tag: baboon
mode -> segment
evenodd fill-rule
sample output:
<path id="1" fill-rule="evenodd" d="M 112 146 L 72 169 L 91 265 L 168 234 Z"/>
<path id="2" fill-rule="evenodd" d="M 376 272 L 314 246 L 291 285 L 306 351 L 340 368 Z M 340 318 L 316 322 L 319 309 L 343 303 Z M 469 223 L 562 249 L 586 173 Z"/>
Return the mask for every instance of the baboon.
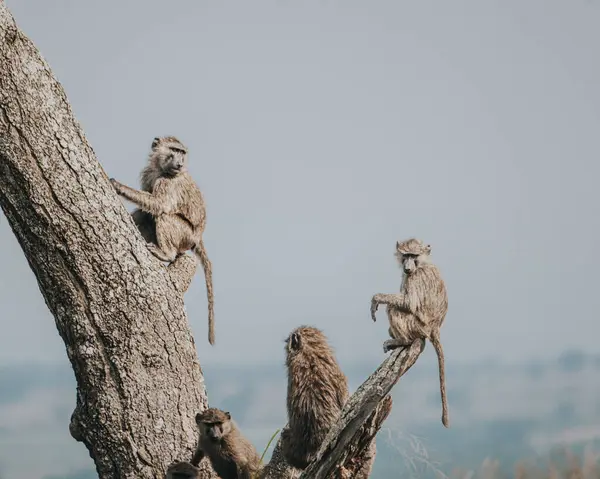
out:
<path id="1" fill-rule="evenodd" d="M 231 418 L 230 413 L 216 408 L 208 408 L 202 413 L 196 414 L 196 420 L 199 430 L 199 438 L 196 450 L 190 462 L 193 466 L 198 466 L 203 457 L 207 455 L 216 473 L 223 479 L 256 479 L 261 471 L 260 457 L 254 447 L 240 432 L 236 424 Z"/>
<path id="2" fill-rule="evenodd" d="M 287 402 L 288 428 L 283 430 L 281 439 L 282 451 L 287 462 L 296 469 L 305 469 L 315 456 L 330 428 L 339 415 L 348 397 L 347 379 L 338 364 L 333 351 L 322 331 L 311 326 L 300 326 L 291 332 L 286 341 L 286 362 L 288 379 Z"/>
<path id="3" fill-rule="evenodd" d="M 172 262 L 180 255 L 191 249 L 199 259 L 204 269 L 208 300 L 208 310 L 209 342 L 212 346 L 215 342 L 214 323 L 214 300 L 212 280 L 212 265 L 207 255 L 202 237 L 206 221 L 206 209 L 202 193 L 187 171 L 187 148 L 174 136 L 154 138 L 146 167 L 141 172 L 141 191 L 129 187 L 112 178 L 110 180 L 117 193 L 138 206 L 132 214 L 132 218 L 146 241 L 149 249 L 157 258 L 163 261 Z"/>
<path id="4" fill-rule="evenodd" d="M 430 260 L 431 246 L 425 244 L 420 240 L 413 238 L 396 244 L 396 257 L 404 272 L 400 293 L 390 294 L 374 294 L 371 303 L 371 318 L 376 321 L 375 315 L 379 304 L 386 304 L 390 327 L 388 332 L 392 339 L 385 341 L 383 345 L 384 353 L 396 348 L 410 346 L 415 340 L 429 339 L 435 349 L 438 358 L 440 389 L 442 404 L 442 422 L 445 427 L 449 427 L 447 399 L 446 394 L 444 356 L 440 336 L 440 329 L 444 321 L 448 307 L 447 291 L 439 270 Z"/>

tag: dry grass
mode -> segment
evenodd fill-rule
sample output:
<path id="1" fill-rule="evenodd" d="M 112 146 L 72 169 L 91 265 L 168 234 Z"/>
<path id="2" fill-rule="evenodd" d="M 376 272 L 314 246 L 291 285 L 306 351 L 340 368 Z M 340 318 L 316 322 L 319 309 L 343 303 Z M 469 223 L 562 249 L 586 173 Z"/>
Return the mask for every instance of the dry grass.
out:
<path id="1" fill-rule="evenodd" d="M 501 472 L 498 460 L 486 459 L 478 470 L 455 470 L 449 477 L 453 479 L 502 479 L 512 477 L 516 479 L 600 479 L 600 468 L 598 465 L 598 461 L 600 454 L 590 446 L 588 446 L 581 457 L 567 450 L 562 451 L 562 460 L 558 461 L 551 460 L 543 467 L 529 465 L 525 462 L 518 465 L 512 474 L 508 475 Z"/>

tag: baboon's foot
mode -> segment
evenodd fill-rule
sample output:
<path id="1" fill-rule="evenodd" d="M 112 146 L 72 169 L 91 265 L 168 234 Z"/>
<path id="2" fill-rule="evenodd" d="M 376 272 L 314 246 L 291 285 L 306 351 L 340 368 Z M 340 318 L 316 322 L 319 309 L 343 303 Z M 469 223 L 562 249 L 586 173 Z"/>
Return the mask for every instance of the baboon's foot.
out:
<path id="1" fill-rule="evenodd" d="M 389 351 L 394 350 L 398 348 L 403 348 L 405 345 L 400 341 L 396 339 L 388 339 L 390 340 L 386 340 L 383 344 L 383 350 L 384 354 L 388 353 Z"/>
<path id="2" fill-rule="evenodd" d="M 176 259 L 177 255 L 176 253 L 169 253 L 171 254 L 166 253 L 156 245 L 151 243 L 147 243 L 147 247 L 150 252 L 156 257 L 162 261 L 168 262 L 172 262 Z"/>

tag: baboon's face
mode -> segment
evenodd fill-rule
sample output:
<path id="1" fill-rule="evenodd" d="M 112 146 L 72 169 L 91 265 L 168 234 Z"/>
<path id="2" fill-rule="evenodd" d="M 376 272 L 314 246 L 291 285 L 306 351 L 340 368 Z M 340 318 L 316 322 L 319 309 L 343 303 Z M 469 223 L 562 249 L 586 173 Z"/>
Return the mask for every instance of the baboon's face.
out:
<path id="1" fill-rule="evenodd" d="M 302 345 L 302 335 L 298 332 L 294 331 L 287 337 L 285 341 L 286 345 L 286 352 L 289 356 L 293 356 L 299 352 Z"/>
<path id="2" fill-rule="evenodd" d="M 169 177 L 173 177 L 185 171 L 187 167 L 187 154 L 184 149 L 174 145 L 157 145 L 154 150 L 154 155 L 157 166 L 159 167 L 162 173 Z"/>
<path id="3" fill-rule="evenodd" d="M 204 434 L 210 439 L 215 442 L 219 441 L 223 438 L 224 434 L 224 424 L 219 422 L 214 423 L 203 423 L 204 430 Z"/>
<path id="4" fill-rule="evenodd" d="M 403 254 L 400 261 L 402 267 L 405 274 L 408 275 L 412 274 L 420 265 L 423 259 L 421 255 L 407 254 Z"/>
<path id="5" fill-rule="evenodd" d="M 420 240 L 412 239 L 401 243 L 397 242 L 396 247 L 396 256 L 405 274 L 409 275 L 415 272 L 420 266 L 428 261 L 432 246 L 423 244 Z"/>
<path id="6" fill-rule="evenodd" d="M 230 420 L 231 418 L 229 412 L 224 412 L 222 415 L 222 419 L 215 417 L 205 417 L 200 414 L 196 415 L 196 422 L 201 431 L 202 435 L 209 438 L 212 442 L 219 442 L 230 432 L 231 428 Z"/>
<path id="7" fill-rule="evenodd" d="M 292 358 L 298 354 L 304 351 L 322 347 L 323 344 L 326 344 L 326 339 L 323 333 L 319 330 L 311 326 L 300 326 L 293 330 L 285 340 L 286 345 L 285 347 L 288 358 Z"/>

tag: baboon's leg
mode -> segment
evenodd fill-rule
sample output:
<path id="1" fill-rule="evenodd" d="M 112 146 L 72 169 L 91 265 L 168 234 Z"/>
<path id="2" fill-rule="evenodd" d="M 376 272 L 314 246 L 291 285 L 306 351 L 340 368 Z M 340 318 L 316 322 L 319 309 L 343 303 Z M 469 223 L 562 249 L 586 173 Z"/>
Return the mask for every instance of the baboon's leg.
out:
<path id="1" fill-rule="evenodd" d="M 168 215 L 164 215 L 156 219 L 156 233 L 157 245 L 149 244 L 147 246 L 154 256 L 155 256 L 162 261 L 171 262 L 177 258 L 179 252 L 177 246 L 174 241 L 176 237 L 180 236 L 176 219 Z"/>

